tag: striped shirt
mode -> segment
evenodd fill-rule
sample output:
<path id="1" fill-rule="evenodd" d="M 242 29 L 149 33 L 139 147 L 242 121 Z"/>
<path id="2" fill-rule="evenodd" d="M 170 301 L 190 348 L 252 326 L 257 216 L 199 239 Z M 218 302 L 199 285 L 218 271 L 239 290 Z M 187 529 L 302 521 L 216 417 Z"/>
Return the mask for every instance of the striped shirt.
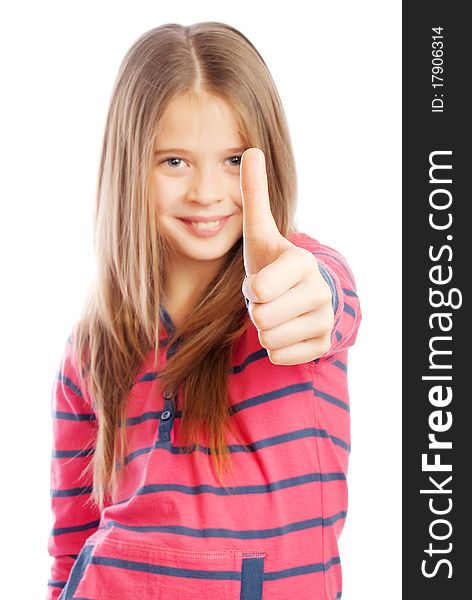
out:
<path id="1" fill-rule="evenodd" d="M 320 358 L 303 364 L 284 366 L 271 363 L 252 322 L 234 346 L 232 367 L 228 376 L 230 412 L 246 442 L 240 446 L 228 435 L 235 476 L 229 489 L 222 488 L 214 474 L 209 453 L 204 444 L 186 453 L 179 440 L 181 413 L 174 408 L 172 394 L 160 387 L 159 373 L 176 347 L 167 343 L 174 325 L 165 307 L 161 306 L 159 370 L 152 371 L 152 353 L 143 363 L 131 389 L 127 407 L 127 432 L 129 447 L 123 480 L 116 495 L 100 513 L 84 503 L 91 493 L 92 480 L 79 479 L 79 475 L 92 456 L 98 421 L 88 390 L 79 387 L 78 367 L 68 338 L 52 391 L 52 418 L 51 499 L 53 526 L 48 542 L 48 552 L 53 558 L 46 600 L 116 600 L 156 598 L 171 600 L 287 600 L 334 600 L 341 597 L 342 579 L 338 543 L 347 512 L 347 473 L 350 444 L 350 420 L 347 378 L 347 351 L 356 338 L 361 316 L 353 275 L 342 254 L 301 232 L 289 236 L 290 241 L 313 252 L 332 290 L 335 317 L 330 350 Z"/>

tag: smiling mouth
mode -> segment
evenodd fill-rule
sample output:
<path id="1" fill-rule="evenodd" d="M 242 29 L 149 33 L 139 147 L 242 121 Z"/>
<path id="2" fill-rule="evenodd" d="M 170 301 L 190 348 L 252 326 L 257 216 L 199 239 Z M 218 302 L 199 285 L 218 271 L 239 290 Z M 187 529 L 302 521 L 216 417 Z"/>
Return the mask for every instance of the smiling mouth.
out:
<path id="1" fill-rule="evenodd" d="M 209 221 L 197 221 L 182 219 L 184 221 L 196 229 L 201 230 L 209 230 L 214 229 L 220 226 L 224 219 L 215 220 Z"/>
<path id="2" fill-rule="evenodd" d="M 185 218 L 178 218 L 185 226 L 197 235 L 204 236 L 216 235 L 220 230 L 222 230 L 226 223 L 232 215 L 228 215 L 218 219 L 212 219 L 207 221 L 187 219 Z"/>

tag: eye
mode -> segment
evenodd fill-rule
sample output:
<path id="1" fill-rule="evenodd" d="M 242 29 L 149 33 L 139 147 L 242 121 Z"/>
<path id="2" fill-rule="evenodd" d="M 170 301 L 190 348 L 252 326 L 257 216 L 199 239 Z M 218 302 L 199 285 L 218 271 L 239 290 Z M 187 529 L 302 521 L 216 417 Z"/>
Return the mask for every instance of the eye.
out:
<path id="1" fill-rule="evenodd" d="M 172 160 L 173 161 L 182 162 L 182 159 L 181 159 L 173 157 L 171 158 L 169 158 L 163 161 L 165 163 L 169 166 L 173 168 L 175 168 L 179 166 L 174 163 L 175 164 L 170 164 Z"/>
<path id="2" fill-rule="evenodd" d="M 233 166 L 237 166 L 239 167 L 241 163 L 241 159 L 242 155 L 238 155 L 236 156 L 231 157 L 227 160 L 229 160 L 231 165 Z M 236 159 L 240 162 L 233 162 L 234 159 Z"/>

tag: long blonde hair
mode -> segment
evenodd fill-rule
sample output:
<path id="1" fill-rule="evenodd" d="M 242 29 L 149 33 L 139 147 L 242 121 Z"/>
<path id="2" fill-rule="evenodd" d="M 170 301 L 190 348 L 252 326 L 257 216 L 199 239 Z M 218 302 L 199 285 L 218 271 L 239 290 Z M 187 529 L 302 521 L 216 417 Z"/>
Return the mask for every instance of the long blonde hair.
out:
<path id="1" fill-rule="evenodd" d="M 247 147 L 258 147 L 265 152 L 271 208 L 280 232 L 285 236 L 292 234 L 296 200 L 296 170 L 286 118 L 275 84 L 263 59 L 249 40 L 235 28 L 221 22 L 202 22 L 188 26 L 171 23 L 151 29 L 136 40 L 123 58 L 113 90 L 106 123 L 98 175 L 94 227 L 94 244 L 97 262 L 96 276 L 89 289 L 81 316 L 74 328 L 73 351 L 80 360 L 80 372 L 98 416 L 98 429 L 93 457 L 83 475 L 93 468 L 93 490 L 90 498 L 101 510 L 114 494 L 127 450 L 126 427 L 126 401 L 139 369 L 148 353 L 153 350 L 156 371 L 159 348 L 158 326 L 166 274 L 172 250 L 159 228 L 158 210 L 151 192 L 151 180 L 159 120 L 169 102 L 178 94 L 211 94 L 230 104 Z M 202 295 L 197 305 L 171 337 L 170 344 L 178 339 L 182 342 L 159 373 L 162 389 L 174 389 L 182 400 L 181 434 L 185 444 L 198 444 L 199 431 L 206 432 L 216 474 L 221 484 L 229 456 L 225 438 L 225 427 L 231 428 L 228 407 L 228 374 L 231 370 L 233 345 L 250 323 L 240 288 L 245 275 L 241 237 L 228 253 L 224 266 Z"/>

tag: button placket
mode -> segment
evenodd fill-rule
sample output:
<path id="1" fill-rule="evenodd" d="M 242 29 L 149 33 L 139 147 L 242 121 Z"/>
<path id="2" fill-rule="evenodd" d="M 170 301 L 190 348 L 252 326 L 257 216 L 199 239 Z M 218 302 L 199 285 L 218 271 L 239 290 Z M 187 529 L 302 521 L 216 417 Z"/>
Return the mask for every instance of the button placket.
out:
<path id="1" fill-rule="evenodd" d="M 163 390 L 164 408 L 160 416 L 160 420 L 159 424 L 158 433 L 160 441 L 170 441 L 170 433 L 172 429 L 175 417 L 175 413 L 177 409 L 174 403 L 175 394 L 170 390 Z M 160 315 L 168 337 L 164 340 L 164 344 L 167 348 L 164 363 L 174 354 L 182 340 L 180 337 L 171 344 L 170 341 L 175 330 L 175 326 L 171 318 L 164 305 L 160 304 Z"/>
<path id="2" fill-rule="evenodd" d="M 164 404 L 164 410 L 161 412 L 159 426 L 159 441 L 170 441 L 170 433 L 174 422 L 175 414 L 175 409 L 173 405 L 173 394 L 170 390 L 166 390 L 163 392 Z"/>

